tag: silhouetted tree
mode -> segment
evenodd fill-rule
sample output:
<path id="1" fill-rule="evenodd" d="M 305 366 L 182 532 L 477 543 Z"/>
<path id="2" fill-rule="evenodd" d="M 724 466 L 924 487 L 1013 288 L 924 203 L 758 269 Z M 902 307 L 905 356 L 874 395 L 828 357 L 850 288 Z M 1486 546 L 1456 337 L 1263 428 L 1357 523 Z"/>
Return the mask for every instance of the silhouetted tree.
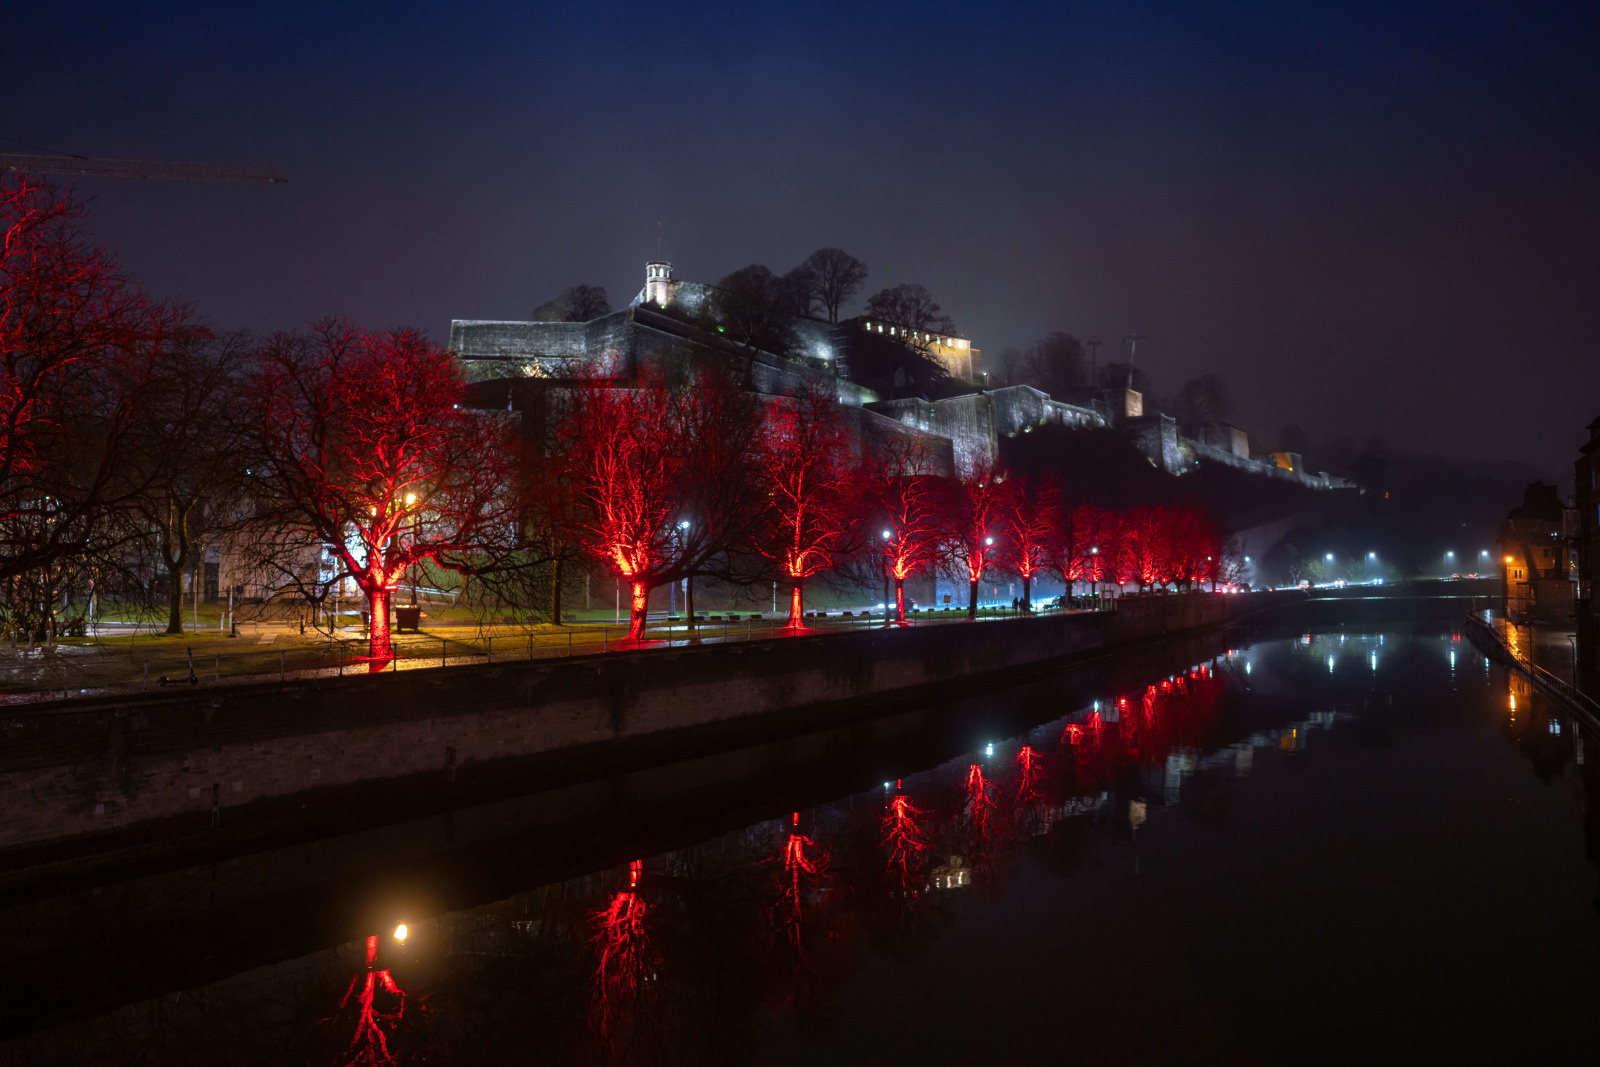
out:
<path id="1" fill-rule="evenodd" d="M 1226 381 L 1216 372 L 1209 372 L 1186 382 L 1169 405 L 1170 412 L 1186 429 L 1195 430 L 1204 427 L 1217 427 L 1230 421 L 1232 413 L 1232 395 Z"/>
<path id="2" fill-rule="evenodd" d="M 930 353 L 938 338 L 955 333 L 955 324 L 921 284 L 907 284 L 880 291 L 868 300 L 864 318 L 872 328 L 850 352 L 852 371 L 881 386 L 891 399 L 898 393 L 937 394 L 948 380 L 948 372 Z"/>
<path id="3" fill-rule="evenodd" d="M 556 297 L 537 308 L 532 315 L 533 321 L 558 322 L 586 322 L 610 313 L 612 309 L 605 288 L 581 283 L 566 290 Z"/>
<path id="4" fill-rule="evenodd" d="M 1311 445 L 1309 434 L 1299 424 L 1287 424 L 1279 429 L 1277 450 L 1304 454 L 1310 449 Z"/>
<path id="5" fill-rule="evenodd" d="M 156 532 L 155 552 L 167 572 L 167 634 L 182 634 L 183 574 L 197 564 L 206 546 L 244 515 L 239 505 L 250 459 L 243 413 L 249 408 L 248 341 L 241 334 L 214 340 L 201 339 L 175 348 L 155 369 L 149 393 L 134 415 L 126 453 L 144 488 L 131 502 L 142 523 Z"/>
<path id="6" fill-rule="evenodd" d="M 1059 399 L 1064 397 L 1070 390 L 1084 383 L 1085 369 L 1084 365 L 1085 353 L 1083 345 L 1075 338 L 1065 333 L 1057 331 L 1036 342 L 1017 357 L 1009 369 L 1008 383 L 1031 385 Z"/>
<path id="7" fill-rule="evenodd" d="M 812 318 L 819 305 L 817 293 L 818 285 L 817 278 L 811 267 L 803 263 L 776 280 L 776 293 L 780 309 L 795 317 Z"/>
<path id="8" fill-rule="evenodd" d="M 722 336 L 746 349 L 787 356 L 797 347 L 790 319 L 794 299 L 783 279 L 776 278 L 766 266 L 752 264 L 723 278 L 711 296 L 710 311 Z"/>
<path id="9" fill-rule="evenodd" d="M 811 292 L 816 302 L 826 312 L 829 323 L 838 323 L 840 309 L 852 299 L 864 283 L 868 273 L 866 265 L 841 249 L 829 247 L 814 251 L 802 265 L 811 283 Z"/>
<path id="10" fill-rule="evenodd" d="M 1147 405 L 1153 404 L 1152 395 L 1154 384 L 1149 374 L 1143 367 L 1133 366 L 1130 373 L 1130 364 L 1125 361 L 1115 361 L 1101 365 L 1098 369 L 1095 385 L 1100 388 L 1120 389 L 1131 388 L 1145 395 Z"/>

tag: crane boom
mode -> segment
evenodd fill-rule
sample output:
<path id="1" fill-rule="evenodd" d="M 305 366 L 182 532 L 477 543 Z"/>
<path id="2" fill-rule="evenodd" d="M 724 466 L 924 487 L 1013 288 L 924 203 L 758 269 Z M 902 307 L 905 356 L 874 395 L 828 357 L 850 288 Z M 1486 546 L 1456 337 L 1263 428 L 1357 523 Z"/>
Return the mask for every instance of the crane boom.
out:
<path id="1" fill-rule="evenodd" d="M 59 155 L 0 153 L 0 172 L 18 172 L 39 175 L 88 176 L 177 181 L 229 182 L 287 184 L 288 178 L 273 167 L 143 160 L 95 159 Z"/>

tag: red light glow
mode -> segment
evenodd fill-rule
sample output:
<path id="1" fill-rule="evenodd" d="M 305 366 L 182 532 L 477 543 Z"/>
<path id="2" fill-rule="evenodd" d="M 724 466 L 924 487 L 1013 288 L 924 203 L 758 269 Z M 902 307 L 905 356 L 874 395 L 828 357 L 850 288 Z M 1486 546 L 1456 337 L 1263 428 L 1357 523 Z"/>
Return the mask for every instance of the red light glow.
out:
<path id="1" fill-rule="evenodd" d="M 349 1046 L 347 1063 L 392 1063 L 385 1028 L 392 1030 L 403 1019 L 405 995 L 394 980 L 389 970 L 377 968 L 376 957 L 379 938 L 374 934 L 366 939 L 366 970 L 354 977 L 339 1005 L 341 1012 L 355 996 L 360 1009 L 356 1029 Z M 392 1011 L 380 1010 L 375 1004 L 379 988 L 397 1000 Z"/>

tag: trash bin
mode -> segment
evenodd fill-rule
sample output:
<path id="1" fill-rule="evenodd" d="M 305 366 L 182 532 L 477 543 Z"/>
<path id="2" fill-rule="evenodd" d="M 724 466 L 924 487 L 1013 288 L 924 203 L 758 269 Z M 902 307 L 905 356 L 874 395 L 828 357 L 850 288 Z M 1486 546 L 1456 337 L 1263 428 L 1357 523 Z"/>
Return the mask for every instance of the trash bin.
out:
<path id="1" fill-rule="evenodd" d="M 415 631 L 419 630 L 422 610 L 418 604 L 408 606 L 394 606 L 396 630 L 410 630 Z"/>

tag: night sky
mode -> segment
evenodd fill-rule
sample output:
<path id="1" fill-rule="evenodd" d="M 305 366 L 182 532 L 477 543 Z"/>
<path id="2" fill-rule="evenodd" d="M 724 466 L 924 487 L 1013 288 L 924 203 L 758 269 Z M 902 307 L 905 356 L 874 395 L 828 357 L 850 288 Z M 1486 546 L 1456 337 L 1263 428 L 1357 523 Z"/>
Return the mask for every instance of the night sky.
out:
<path id="1" fill-rule="evenodd" d="M 1589 3 L 1105 3 L 1031 5 L 556 5 L 12 5 L 0 43 L 5 79 L 0 151 L 38 145 L 87 155 L 272 163 L 290 174 L 289 187 L 83 182 L 97 198 L 95 229 L 157 296 L 187 299 L 218 328 L 283 329 L 332 313 L 369 325 L 419 325 L 443 341 L 451 318 L 519 318 L 571 283 L 603 284 L 619 306 L 640 289 L 659 223 L 678 276 L 709 281 L 753 261 L 785 271 L 818 246 L 840 245 L 870 265 L 869 290 L 912 280 L 926 284 L 966 334 L 992 356 L 1058 328 L 1115 342 L 1135 331 L 1160 395 L 1211 369 L 1233 384 L 1240 423 L 1264 446 L 1293 421 L 1318 440 L 1379 435 L 1396 451 L 1532 461 L 1570 491 L 1570 458 L 1600 406 L 1600 5 Z"/>

